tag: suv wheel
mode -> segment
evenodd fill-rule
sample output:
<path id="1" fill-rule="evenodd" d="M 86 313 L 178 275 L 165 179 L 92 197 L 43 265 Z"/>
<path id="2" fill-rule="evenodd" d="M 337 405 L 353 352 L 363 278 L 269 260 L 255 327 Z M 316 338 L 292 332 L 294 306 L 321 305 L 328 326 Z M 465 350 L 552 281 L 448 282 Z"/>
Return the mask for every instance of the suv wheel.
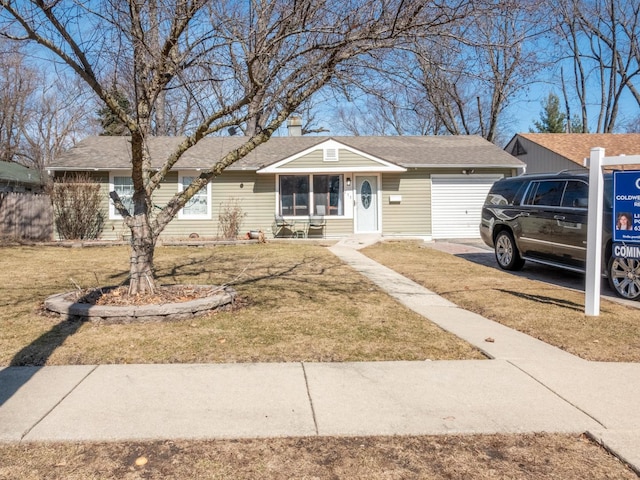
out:
<path id="1" fill-rule="evenodd" d="M 629 299 L 634 300 L 640 297 L 640 260 L 613 257 L 609 259 L 607 272 L 609 283 L 612 289 L 614 289 L 619 296 Z"/>
<path id="2" fill-rule="evenodd" d="M 517 248 L 512 234 L 507 231 L 502 231 L 497 234 L 494 244 L 495 246 L 495 256 L 498 263 L 501 268 L 507 270 L 519 270 L 523 267 L 524 263 Z"/>

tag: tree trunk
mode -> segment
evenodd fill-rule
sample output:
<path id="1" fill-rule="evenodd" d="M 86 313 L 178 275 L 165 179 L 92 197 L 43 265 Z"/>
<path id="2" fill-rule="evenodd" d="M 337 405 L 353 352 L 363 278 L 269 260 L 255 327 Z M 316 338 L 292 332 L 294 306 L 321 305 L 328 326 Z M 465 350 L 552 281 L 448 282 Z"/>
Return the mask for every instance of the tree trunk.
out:
<path id="1" fill-rule="evenodd" d="M 153 262 L 156 239 L 148 225 L 146 215 L 142 214 L 134 215 L 131 230 L 132 236 L 131 240 L 130 263 L 130 277 L 129 294 L 134 295 L 154 293 L 156 287 L 154 266 Z"/>

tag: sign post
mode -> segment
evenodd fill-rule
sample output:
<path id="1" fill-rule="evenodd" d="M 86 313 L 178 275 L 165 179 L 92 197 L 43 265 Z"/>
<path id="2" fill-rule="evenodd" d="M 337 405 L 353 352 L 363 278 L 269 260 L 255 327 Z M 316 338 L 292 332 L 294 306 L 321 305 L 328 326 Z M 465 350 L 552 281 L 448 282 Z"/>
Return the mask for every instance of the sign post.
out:
<path id="1" fill-rule="evenodd" d="M 628 156 L 604 157 L 605 150 L 599 146 L 590 150 L 589 173 L 589 202 L 588 213 L 586 274 L 585 283 L 585 314 L 591 316 L 598 316 L 600 309 L 600 295 L 602 264 L 602 243 L 604 179 L 602 169 L 605 166 L 633 164 L 640 164 L 640 155 Z M 640 242 L 640 229 L 636 231 L 628 232 L 633 238 L 637 235 Z M 625 203 L 621 208 L 629 207 Z M 640 227 L 640 221 L 639 217 L 637 226 Z M 637 194 L 640 195 L 640 184 Z"/>

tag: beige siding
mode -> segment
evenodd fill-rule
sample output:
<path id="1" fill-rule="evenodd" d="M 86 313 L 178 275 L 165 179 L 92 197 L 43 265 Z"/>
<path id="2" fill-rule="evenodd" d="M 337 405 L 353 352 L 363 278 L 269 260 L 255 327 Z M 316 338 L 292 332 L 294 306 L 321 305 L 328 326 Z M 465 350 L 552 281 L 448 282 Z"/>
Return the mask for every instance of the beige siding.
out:
<path id="1" fill-rule="evenodd" d="M 224 211 L 237 205 L 241 210 L 241 218 L 239 236 L 251 230 L 261 230 L 269 234 L 273 222 L 275 205 L 274 181 L 273 176 L 258 175 L 253 172 L 227 171 L 213 181 L 211 185 L 211 218 L 207 220 L 181 219 L 177 217 L 169 224 L 163 233 L 163 237 L 185 237 L 192 233 L 197 233 L 200 238 L 219 238 L 223 233 L 219 223 L 220 216 Z M 177 188 L 177 175 L 171 179 L 174 183 L 171 189 L 175 192 Z"/>
<path id="2" fill-rule="evenodd" d="M 431 236 L 431 214 L 430 205 L 431 187 L 430 176 L 425 169 L 407 171 L 401 174 L 383 174 L 382 179 L 382 215 L 383 235 L 390 236 Z M 401 201 L 392 201 L 392 196 L 401 196 Z"/>
<path id="3" fill-rule="evenodd" d="M 341 167 L 356 168 L 363 167 L 370 168 L 374 171 L 379 169 L 381 165 L 380 163 L 374 161 L 345 149 L 340 149 L 339 154 L 339 163 Z"/>
<path id="4" fill-rule="evenodd" d="M 167 226 L 161 237 L 166 238 L 185 238 L 193 232 L 204 238 L 216 238 L 220 233 L 218 218 L 222 208 L 231 200 L 237 202 L 245 215 L 241 227 L 241 235 L 251 230 L 262 230 L 270 238 L 276 209 L 275 175 L 261 175 L 248 171 L 227 171 L 211 184 L 211 218 L 206 220 L 188 220 L 176 218 Z M 381 210 L 383 236 L 417 236 L 428 237 L 432 235 L 431 226 L 432 220 L 430 200 L 431 196 L 431 173 L 460 173 L 459 169 L 442 170 L 413 169 L 404 173 L 386 173 L 381 175 Z M 102 239 L 128 238 L 129 232 L 122 220 L 108 220 L 109 202 L 108 192 L 109 182 L 109 174 L 104 172 L 93 172 L 92 176 L 100 183 L 104 198 L 103 207 L 106 219 Z M 354 233 L 353 218 L 334 218 L 327 216 L 325 234 L 329 238 L 343 237 Z M 169 174 L 154 196 L 154 203 L 162 207 L 177 191 L 178 174 L 174 172 Z M 503 169 L 482 170 L 482 173 L 501 173 L 506 176 L 516 173 Z M 391 195 L 402 197 L 400 201 L 391 201 Z"/>
<path id="5" fill-rule="evenodd" d="M 380 163 L 374 161 L 345 149 L 339 149 L 339 161 L 324 161 L 322 148 L 290 162 L 283 166 L 288 169 L 314 169 L 320 171 L 328 171 L 332 169 L 357 168 L 370 168 L 375 171 L 380 168 Z"/>
<path id="6" fill-rule="evenodd" d="M 219 215 L 230 202 L 237 201 L 245 215 L 243 219 L 241 233 L 251 230 L 261 230 L 266 233 L 270 233 L 274 219 L 275 205 L 275 181 L 273 175 L 258 175 L 252 172 L 227 171 L 213 182 L 213 198 L 212 202 L 214 219 L 218 219 Z"/>
<path id="7" fill-rule="evenodd" d="M 274 176 L 259 176 L 252 172 L 226 172 L 211 184 L 211 217 L 206 220 L 182 219 L 177 217 L 169 223 L 161 235 L 162 238 L 186 238 L 192 233 L 197 233 L 200 237 L 211 238 L 219 235 L 218 220 L 221 209 L 230 200 L 236 200 L 243 211 L 247 215 L 243 218 L 242 230 L 259 229 L 270 233 L 275 207 Z M 105 172 L 91 172 L 92 177 L 100 184 L 103 195 L 102 209 L 105 217 L 105 224 L 101 238 L 107 240 L 115 240 L 129 237 L 129 231 L 121 219 L 109 219 L 109 174 Z M 178 190 L 178 172 L 172 172 L 167 175 L 160 188 L 154 193 L 153 202 L 159 206 L 164 206 L 167 202 Z"/>
<path id="8" fill-rule="evenodd" d="M 90 174 L 95 181 L 100 184 L 103 201 L 102 202 L 102 211 L 105 218 L 105 222 L 102 234 L 100 238 L 107 240 L 117 240 L 129 237 L 129 230 L 121 219 L 113 219 L 109 218 L 109 207 L 110 203 L 109 192 L 109 182 L 110 178 L 108 172 L 90 172 Z M 159 205 L 165 204 L 168 198 L 177 191 L 177 173 L 170 173 L 162 183 L 160 189 L 156 191 L 153 198 L 154 202 Z"/>
<path id="9" fill-rule="evenodd" d="M 326 231 L 326 237 L 330 238 L 343 237 L 348 236 L 353 234 L 354 230 L 353 223 L 353 219 L 349 218 L 336 218 L 326 217 L 327 222 Z"/>
<path id="10" fill-rule="evenodd" d="M 283 165 L 283 167 L 288 169 L 293 168 L 298 168 L 302 169 L 311 168 L 319 168 L 319 166 L 323 164 L 323 153 L 322 148 L 309 153 Z M 332 164 L 338 164 L 335 162 L 325 162 Z"/>

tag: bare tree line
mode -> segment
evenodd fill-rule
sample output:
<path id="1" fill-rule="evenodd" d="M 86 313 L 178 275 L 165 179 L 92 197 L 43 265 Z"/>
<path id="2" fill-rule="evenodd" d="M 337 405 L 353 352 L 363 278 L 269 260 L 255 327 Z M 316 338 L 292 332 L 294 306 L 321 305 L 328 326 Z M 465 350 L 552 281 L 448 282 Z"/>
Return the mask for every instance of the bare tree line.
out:
<path id="1" fill-rule="evenodd" d="M 510 120 L 518 116 L 518 101 L 536 86 L 543 93 L 539 99 L 541 105 L 549 92 L 555 92 L 564 99 L 566 120 L 582 126 L 584 132 L 605 133 L 620 131 L 640 131 L 640 94 L 637 84 L 640 67 L 640 5 L 632 0 L 561 0 L 557 2 L 522 1 L 498 2 L 500 7 L 489 12 L 480 8 L 460 23 L 456 34 L 426 41 L 418 36 L 412 46 L 392 53 L 393 57 L 383 63 L 376 60 L 370 68 L 380 74 L 374 81 L 359 86 L 361 93 L 350 91 L 350 99 L 357 99 L 339 110 L 338 116 L 350 134 L 476 134 L 496 143 L 507 140 L 501 137 L 508 128 Z M 621 117 L 620 110 L 624 102 L 631 116 Z"/>
<path id="2" fill-rule="evenodd" d="M 608 132 L 640 129 L 638 118 L 620 118 L 621 103 L 632 99 L 640 107 L 640 91 L 636 82 L 640 71 L 639 6 L 631 0 L 565 0 L 550 2 L 509 0 L 493 8 L 476 1 L 445 35 L 435 36 L 416 31 L 413 39 L 389 51 L 352 63 L 349 72 L 343 70 L 330 81 L 336 119 L 327 119 L 326 109 L 311 100 L 300 105 L 306 133 L 326 132 L 328 122 L 349 134 L 417 135 L 432 134 L 476 134 L 499 144 L 514 114 L 508 114 L 520 97 L 548 72 L 555 72 L 547 87 L 563 98 L 566 119 L 574 119 L 587 132 Z M 28 61 L 29 51 L 5 40 L 0 47 L 0 142 L 2 159 L 17 161 L 40 169 L 77 138 L 97 133 L 99 100 L 87 94 L 87 88 L 43 62 Z M 208 81 L 205 70 L 215 63 L 202 48 L 166 87 L 155 94 L 155 107 L 150 114 L 150 131 L 155 135 L 182 135 L 193 131 L 203 117 L 202 97 L 222 98 L 227 94 Z M 126 2 L 113 2 L 111 25 L 101 26 L 85 39 L 102 58 L 101 80 L 134 101 L 139 92 L 134 91 L 133 67 L 126 53 L 132 44 L 132 33 L 116 35 L 119 16 L 127 16 Z M 263 2 L 234 2 L 216 9 L 221 23 L 226 18 L 242 18 L 244 23 L 229 23 L 228 38 L 248 30 L 252 15 L 255 20 Z M 159 29 L 166 20 L 156 0 L 148 2 L 145 42 L 151 51 L 161 49 Z M 258 95 L 249 107 L 251 120 L 237 123 L 236 130 L 249 135 L 272 115 L 273 108 L 262 106 Z M 253 59 L 252 81 L 277 84 L 278 66 Z M 220 65 L 237 66 L 235 50 Z M 248 38 L 257 45 L 263 41 L 256 30 Z"/>
<path id="3" fill-rule="evenodd" d="M 558 18 L 558 32 L 564 44 L 572 68 L 568 87 L 564 85 L 578 100 L 579 118 L 585 130 L 591 125 L 596 132 L 609 133 L 615 131 L 618 124 L 620 107 L 626 92 L 636 102 L 636 107 L 640 107 L 640 94 L 637 85 L 640 68 L 640 44 L 638 38 L 640 31 L 640 5 L 632 0 L 583 1 L 571 0 L 563 0 L 557 4 L 555 11 Z M 589 105 L 595 105 L 595 120 L 590 119 Z M 565 93 L 565 101 L 570 96 Z"/>
<path id="4" fill-rule="evenodd" d="M 0 158 L 4 161 L 14 161 L 39 170 L 44 170 L 50 161 L 80 138 L 97 132 L 96 123 L 91 117 L 91 113 L 95 106 L 82 84 L 76 79 L 68 76 L 52 75 L 50 69 L 30 59 L 22 46 L 0 39 L 0 121 Z"/>

